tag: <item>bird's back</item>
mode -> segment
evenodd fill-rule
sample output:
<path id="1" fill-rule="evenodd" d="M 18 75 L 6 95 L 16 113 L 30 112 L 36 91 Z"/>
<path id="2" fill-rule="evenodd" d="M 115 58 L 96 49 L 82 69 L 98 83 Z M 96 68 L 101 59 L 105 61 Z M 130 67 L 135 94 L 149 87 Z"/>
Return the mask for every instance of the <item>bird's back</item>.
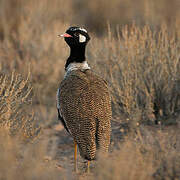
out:
<path id="1" fill-rule="evenodd" d="M 103 79 L 96 75 L 90 70 L 83 71 L 78 70 L 68 73 L 60 85 L 58 99 L 60 110 L 61 115 L 64 120 L 67 127 L 69 131 L 78 145 L 80 152 L 81 156 L 86 159 L 91 160 L 95 158 L 97 148 L 107 152 L 110 142 L 110 131 L 111 109 L 111 103 L 108 88 L 106 83 Z"/>

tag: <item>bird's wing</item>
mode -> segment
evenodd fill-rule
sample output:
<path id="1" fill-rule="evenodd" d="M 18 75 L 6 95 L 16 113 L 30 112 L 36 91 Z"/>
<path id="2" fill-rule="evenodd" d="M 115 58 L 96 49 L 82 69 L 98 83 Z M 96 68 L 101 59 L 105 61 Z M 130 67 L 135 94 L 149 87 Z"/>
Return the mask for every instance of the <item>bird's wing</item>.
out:
<path id="1" fill-rule="evenodd" d="M 80 152 L 86 159 L 90 159 L 95 156 L 96 147 L 102 138 L 106 138 L 109 142 L 110 131 L 109 133 L 110 126 L 111 112 L 111 106 L 108 88 L 104 80 L 92 74 L 91 71 L 87 71 L 87 73 L 79 72 L 77 71 L 73 73 L 62 82 L 60 86 L 59 101 L 59 105 L 60 113 L 63 118 L 67 128 L 79 146 Z M 101 138 L 99 135 L 100 131 L 104 137 Z"/>
<path id="2" fill-rule="evenodd" d="M 94 107 L 98 106 L 100 109 L 106 105 L 103 103 L 108 103 L 107 106 L 109 106 L 110 100 L 109 92 L 108 90 L 107 83 L 102 79 L 97 76 L 90 74 L 83 73 L 80 71 L 74 71 L 69 77 L 63 80 L 57 92 L 57 109 L 59 109 L 61 117 L 66 117 L 67 120 L 67 116 L 65 113 L 65 111 L 68 115 L 70 111 L 72 115 L 73 111 L 77 116 L 81 113 L 88 110 L 91 111 L 91 115 L 97 111 L 98 110 Z M 89 109 L 90 106 L 93 109 Z"/>
<path id="3" fill-rule="evenodd" d="M 56 98 L 56 103 L 58 115 L 58 118 L 61 122 L 64 127 L 67 131 L 69 133 L 70 133 L 68 129 L 65 121 L 64 120 L 64 119 L 61 114 L 60 109 L 60 100 L 59 102 L 60 98 L 60 88 L 58 88 Z"/>

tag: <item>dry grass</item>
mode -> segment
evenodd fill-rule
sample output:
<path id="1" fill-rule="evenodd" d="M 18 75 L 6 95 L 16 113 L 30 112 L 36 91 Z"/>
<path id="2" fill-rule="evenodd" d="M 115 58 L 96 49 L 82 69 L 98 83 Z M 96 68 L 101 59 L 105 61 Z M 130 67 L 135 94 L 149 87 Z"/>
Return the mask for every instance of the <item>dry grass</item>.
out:
<path id="1" fill-rule="evenodd" d="M 22 137 L 23 139 L 27 140 L 35 138 L 38 134 L 40 130 L 31 109 L 32 100 L 31 95 L 32 97 L 32 87 L 28 81 L 28 77 L 25 81 L 20 75 L 13 73 L 10 77 L 1 75 L 0 78 L 0 87 L 1 85 L 0 92 L 1 101 L 0 104 L 0 128 L 2 129 L 6 129 L 9 133 L 10 135 L 14 136 L 18 134 L 18 136 Z"/>
<path id="2" fill-rule="evenodd" d="M 177 122 L 179 116 L 180 106 L 179 92 L 180 86 L 180 57 L 179 52 L 180 44 L 178 34 L 169 34 L 166 25 L 163 25 L 159 31 L 152 31 L 148 25 L 140 28 L 135 25 L 130 26 L 126 26 L 121 29 L 117 29 L 117 37 L 113 37 L 109 28 L 109 34 L 107 38 L 103 39 L 103 43 L 97 39 L 90 49 L 89 61 L 93 63 L 95 70 L 107 79 L 110 85 L 112 94 L 114 113 L 117 113 L 118 115 L 125 114 L 128 120 L 130 119 L 134 124 L 145 123 L 153 124 L 155 119 L 161 123 L 167 123 L 172 124 Z M 96 62 L 92 62 L 95 58 Z M 95 64 L 99 64 L 99 66 L 95 66 Z"/>
<path id="3" fill-rule="evenodd" d="M 168 131 L 166 130 L 163 131 L 157 128 L 156 131 L 149 129 L 143 126 L 137 129 L 137 134 L 127 137 L 123 143 L 119 144 L 119 150 L 115 150 L 110 156 L 109 158 L 105 158 L 102 156 L 99 161 L 98 168 L 96 169 L 96 173 L 97 179 L 104 179 L 121 180 L 125 179 L 130 180 L 159 179 L 178 179 L 180 176 L 180 168 L 179 170 L 180 162 L 180 150 L 179 152 L 180 145 L 179 140 L 180 136 L 178 131 L 174 131 L 174 129 L 169 128 Z"/>
<path id="4" fill-rule="evenodd" d="M 22 144 L 22 141 L 17 137 L 13 137 L 9 135 L 8 131 L 4 130 L 0 130 L 0 164 L 0 178 L 1 180 L 5 179 L 8 180 L 23 180 L 25 179 L 30 180 L 35 179 L 39 180 L 44 179 L 53 179 L 55 180 L 61 178 L 66 177 L 64 172 L 63 172 L 56 167 L 56 163 L 45 158 L 47 153 L 47 141 L 44 139 L 40 138 L 34 142 L 29 144 Z"/>
<path id="5" fill-rule="evenodd" d="M 103 180 L 110 179 L 115 180 L 128 179 L 126 180 L 147 179 L 149 180 L 154 179 L 164 179 L 168 180 L 173 179 L 178 180 L 180 173 L 180 140 L 179 131 L 172 128 L 168 128 L 163 130 L 158 128 L 153 129 L 141 126 L 134 135 L 130 134 L 120 143 L 117 149 L 112 151 L 108 156 L 101 155 L 97 162 L 93 162 L 91 168 L 91 174 L 87 175 L 81 169 L 81 172 L 77 174 L 73 173 L 71 169 L 65 169 L 61 166 L 57 166 L 59 163 L 55 160 L 46 158 L 48 148 L 47 147 L 47 139 L 42 136 L 35 142 L 28 144 L 25 147 L 18 138 L 11 136 L 4 130 L 0 132 L 0 154 L 1 152 L 0 161 L 1 159 L 0 168 L 0 179 L 5 179 L 9 180 L 16 179 L 54 179 L 88 179 L 92 180 L 96 179 Z"/>
<path id="6" fill-rule="evenodd" d="M 71 1 L 57 0 L 51 1 L 0 0 L 0 127 L 0 179 L 94 179 L 178 179 L 180 175 L 180 147 L 179 143 L 180 105 L 180 29 L 178 0 L 172 1 L 170 10 L 168 1 L 151 1 L 113 0 L 110 4 L 108 0 L 96 3 L 89 1 Z M 112 97 L 113 115 L 112 138 L 111 151 L 109 157 L 100 156 L 98 161 L 92 165 L 92 174 L 88 176 L 81 172 L 77 174 L 72 173 L 72 151 L 65 147 L 72 148 L 69 144 L 68 137 L 63 130 L 56 131 L 54 127 L 57 123 L 56 104 L 56 90 L 63 77 L 65 60 L 69 53 L 64 41 L 57 38 L 57 34 L 64 32 L 70 24 L 79 24 L 87 27 L 90 33 L 91 39 L 87 51 L 87 59 L 92 68 L 109 82 Z M 59 150 L 69 152 L 60 154 L 66 156 L 67 164 L 62 161 L 63 158 L 57 158 Z M 52 139 L 61 139 L 63 143 Z M 40 133 L 40 126 L 43 133 Z"/>

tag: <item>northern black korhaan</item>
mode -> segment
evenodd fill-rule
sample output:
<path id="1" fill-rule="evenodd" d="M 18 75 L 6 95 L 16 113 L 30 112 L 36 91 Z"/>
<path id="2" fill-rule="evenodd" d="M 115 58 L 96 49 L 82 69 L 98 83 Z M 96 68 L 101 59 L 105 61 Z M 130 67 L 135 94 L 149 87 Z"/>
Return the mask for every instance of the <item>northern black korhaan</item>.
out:
<path id="1" fill-rule="evenodd" d="M 105 80 L 95 74 L 90 68 L 86 60 L 85 53 L 85 49 L 88 42 L 90 38 L 87 32 L 84 28 L 76 27 L 70 27 L 65 34 L 59 36 L 64 38 L 66 42 L 70 48 L 70 55 L 67 60 L 65 66 L 65 75 L 63 81 L 61 82 L 57 92 L 57 103 L 58 117 L 61 121 L 65 128 L 73 138 L 74 140 L 75 149 L 74 154 L 75 162 L 74 167 L 77 172 L 77 145 L 80 152 L 81 157 L 85 158 L 88 162 L 87 171 L 89 171 L 89 167 L 90 161 L 95 159 L 97 155 L 97 150 L 107 152 L 109 147 L 110 141 L 110 137 L 111 127 L 110 123 L 111 117 L 111 104 L 110 97 L 107 84 Z"/>

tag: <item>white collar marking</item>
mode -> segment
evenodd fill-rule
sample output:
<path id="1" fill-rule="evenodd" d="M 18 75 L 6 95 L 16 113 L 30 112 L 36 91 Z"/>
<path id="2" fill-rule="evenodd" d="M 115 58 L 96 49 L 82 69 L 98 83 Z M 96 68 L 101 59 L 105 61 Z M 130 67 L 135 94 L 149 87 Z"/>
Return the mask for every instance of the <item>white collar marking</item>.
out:
<path id="1" fill-rule="evenodd" d="M 89 65 L 88 65 L 87 61 L 82 62 L 84 63 L 78 63 L 74 62 L 69 64 L 68 66 L 64 77 L 66 77 L 71 71 L 78 70 L 84 71 L 90 69 Z"/>
<path id="2" fill-rule="evenodd" d="M 79 34 L 79 42 L 82 43 L 86 41 L 86 37 L 83 35 Z"/>

